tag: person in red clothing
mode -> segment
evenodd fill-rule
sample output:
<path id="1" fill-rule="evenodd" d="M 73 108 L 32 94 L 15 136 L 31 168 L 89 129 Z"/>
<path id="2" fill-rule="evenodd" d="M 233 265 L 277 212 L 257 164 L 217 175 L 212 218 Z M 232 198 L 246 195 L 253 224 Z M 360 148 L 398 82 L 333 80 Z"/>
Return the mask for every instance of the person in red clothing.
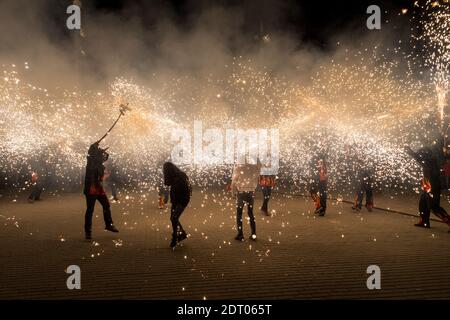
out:
<path id="1" fill-rule="evenodd" d="M 315 167 L 315 185 L 312 186 L 310 193 L 315 205 L 315 214 L 318 214 L 320 216 L 324 216 L 326 211 L 327 187 L 328 175 L 327 166 L 326 162 L 323 157 L 319 157 L 319 158 Z"/>
<path id="2" fill-rule="evenodd" d="M 260 210 L 267 216 L 271 216 L 268 210 L 268 205 L 270 198 L 272 189 L 275 187 L 275 176 L 273 175 L 261 175 L 259 181 L 263 195 L 263 202 L 262 206 Z"/>
<path id="3" fill-rule="evenodd" d="M 433 151 L 430 147 L 424 147 L 414 152 L 408 145 L 405 149 L 406 153 L 410 155 L 422 167 L 423 177 L 421 180 L 421 184 L 422 190 L 419 201 L 419 210 L 420 218 L 419 222 L 414 225 L 418 227 L 430 228 L 430 214 L 431 212 L 439 218 L 450 227 L 450 216 L 445 209 L 441 207 L 440 203 L 441 193 L 441 185 L 440 168 L 436 157 Z"/>
<path id="4" fill-rule="evenodd" d="M 105 149 L 100 148 L 98 141 L 90 146 L 88 153 L 84 188 L 84 192 L 86 199 L 87 209 L 85 215 L 85 236 L 87 240 L 92 239 L 92 218 L 96 201 L 99 201 L 103 208 L 103 213 L 105 224 L 105 229 L 112 232 L 119 232 L 113 224 L 111 214 L 110 205 L 103 186 L 103 180 L 105 172 L 105 166 L 102 164 L 107 160 L 109 156 Z"/>

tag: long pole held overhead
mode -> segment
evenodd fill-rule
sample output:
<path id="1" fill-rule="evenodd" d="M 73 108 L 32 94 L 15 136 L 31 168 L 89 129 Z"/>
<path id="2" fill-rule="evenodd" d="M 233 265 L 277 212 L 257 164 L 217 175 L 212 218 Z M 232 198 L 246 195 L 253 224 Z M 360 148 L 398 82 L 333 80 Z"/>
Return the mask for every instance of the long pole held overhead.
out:
<path id="1" fill-rule="evenodd" d="M 113 124 L 108 130 L 96 143 L 99 144 L 103 139 L 107 137 L 107 136 L 115 126 L 123 115 L 125 115 L 125 112 L 130 110 L 132 109 L 128 107 L 128 102 L 126 105 L 122 104 L 120 104 L 119 109 L 119 115 L 118 117 Z"/>

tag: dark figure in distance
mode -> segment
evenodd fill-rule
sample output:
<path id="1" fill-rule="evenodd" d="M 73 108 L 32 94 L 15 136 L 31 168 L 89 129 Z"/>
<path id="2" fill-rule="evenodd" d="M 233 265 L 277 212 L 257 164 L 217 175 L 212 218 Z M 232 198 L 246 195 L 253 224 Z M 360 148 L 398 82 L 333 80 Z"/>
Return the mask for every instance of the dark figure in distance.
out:
<path id="1" fill-rule="evenodd" d="M 359 184 L 355 197 L 354 202 L 352 209 L 356 211 L 361 211 L 364 194 L 366 194 L 366 203 L 365 207 L 370 213 L 372 210 L 374 205 L 373 200 L 373 181 L 371 171 L 363 167 L 359 172 L 358 176 Z"/>
<path id="2" fill-rule="evenodd" d="M 271 196 L 272 190 L 275 186 L 275 178 L 277 178 L 273 175 L 261 175 L 259 180 L 259 184 L 260 184 L 263 196 L 263 203 L 260 210 L 267 216 L 271 216 L 268 209 L 268 204 Z"/>
<path id="3" fill-rule="evenodd" d="M 31 192 L 28 198 L 29 203 L 33 203 L 34 201 L 38 201 L 42 200 L 40 198 L 43 188 L 43 187 L 40 181 L 40 177 L 39 177 L 38 173 L 33 171 L 32 173 L 31 171 L 31 184 L 32 182 L 31 188 Z"/>
<path id="4" fill-rule="evenodd" d="M 317 164 L 315 167 L 315 175 L 314 179 L 315 185 L 314 183 L 310 190 L 310 194 L 315 204 L 315 214 L 318 214 L 320 216 L 324 216 L 326 212 L 326 208 L 327 206 L 326 202 L 327 198 L 327 188 L 328 174 L 327 165 L 323 157 L 320 157 L 317 162 Z"/>

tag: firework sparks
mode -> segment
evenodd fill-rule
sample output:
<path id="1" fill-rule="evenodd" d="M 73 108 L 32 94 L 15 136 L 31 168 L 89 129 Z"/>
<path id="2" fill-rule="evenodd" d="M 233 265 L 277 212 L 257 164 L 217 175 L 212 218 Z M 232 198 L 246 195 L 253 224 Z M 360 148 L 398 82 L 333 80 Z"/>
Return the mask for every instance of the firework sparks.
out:
<path id="1" fill-rule="evenodd" d="M 22 75 L 34 67 L 27 62 L 22 65 L 3 65 L 0 87 L 0 151 L 3 155 L 1 162 L 8 176 L 25 175 L 23 165 L 40 162 L 53 177 L 60 188 L 79 183 L 85 163 L 85 154 L 88 146 L 106 131 L 113 120 L 115 106 L 126 101 L 134 108 L 105 139 L 121 176 L 128 186 L 141 190 L 153 188 L 159 184 L 158 164 L 169 157 L 173 146 L 171 131 L 179 127 L 191 128 L 195 119 L 201 119 L 205 126 L 223 128 L 261 126 L 280 129 L 280 142 L 281 175 L 297 181 L 307 175 L 314 152 L 327 151 L 332 174 L 330 190 L 339 185 L 351 183 L 347 177 L 355 174 L 350 149 L 359 159 L 376 166 L 376 179 L 380 188 L 398 187 L 405 189 L 419 178 L 419 168 L 402 151 L 404 144 L 429 144 L 437 141 L 433 132 L 426 132 L 420 137 L 417 132 L 417 126 L 443 125 L 445 107 L 448 103 L 450 51 L 450 16 L 448 2 L 427 1 L 425 5 L 414 4 L 420 14 L 412 15 L 423 32 L 413 39 L 423 41 L 427 54 L 426 63 L 431 73 L 431 83 L 416 76 L 420 69 L 408 53 L 404 53 L 400 47 L 395 48 L 379 46 L 346 51 L 341 59 L 329 58 L 308 81 L 278 75 L 246 58 L 237 56 L 230 64 L 224 65 L 222 72 L 204 75 L 201 79 L 188 75 L 164 79 L 154 86 L 139 85 L 129 78 L 116 78 L 106 90 L 95 91 L 44 89 L 22 80 Z M 186 167 L 195 184 L 204 187 L 221 184 L 230 173 L 230 166 L 221 165 L 212 167 Z M 18 177 L 7 182 L 19 186 Z M 432 114 L 436 104 L 439 111 L 436 115 Z M 403 15 L 414 10 L 404 8 Z M 144 201 L 135 197 L 129 201 Z"/>

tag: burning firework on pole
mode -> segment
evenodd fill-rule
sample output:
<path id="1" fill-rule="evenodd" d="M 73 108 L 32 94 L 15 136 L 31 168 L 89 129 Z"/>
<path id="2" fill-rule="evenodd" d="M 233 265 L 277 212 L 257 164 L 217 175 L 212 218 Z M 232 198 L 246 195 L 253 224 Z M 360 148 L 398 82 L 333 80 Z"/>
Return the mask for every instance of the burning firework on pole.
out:
<path id="1" fill-rule="evenodd" d="M 106 138 L 118 122 L 122 116 L 124 116 L 126 112 L 131 110 L 132 109 L 128 107 L 128 103 L 126 104 L 120 104 L 119 109 L 119 115 L 118 117 L 112 125 L 107 131 L 96 143 L 99 144 L 102 140 Z"/>

